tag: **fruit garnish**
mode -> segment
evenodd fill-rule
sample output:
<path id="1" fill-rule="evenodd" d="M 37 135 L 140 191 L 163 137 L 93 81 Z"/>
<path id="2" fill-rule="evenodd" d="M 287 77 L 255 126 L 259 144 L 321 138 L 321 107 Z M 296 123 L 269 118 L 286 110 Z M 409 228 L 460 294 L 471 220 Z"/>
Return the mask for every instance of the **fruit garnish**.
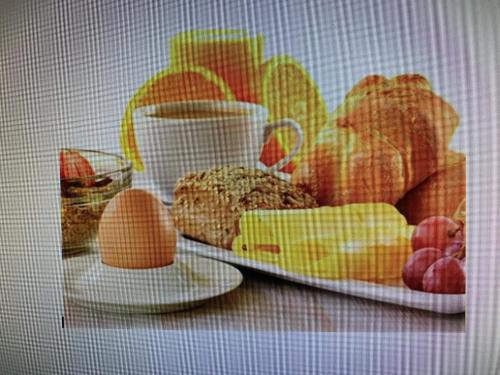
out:
<path id="1" fill-rule="evenodd" d="M 264 38 L 261 33 L 252 38 L 247 30 L 233 30 L 216 29 L 212 30 L 193 30 L 179 33 L 170 40 L 170 62 L 172 67 L 183 69 L 190 66 L 197 66 L 208 68 L 224 80 L 235 95 L 236 100 L 257 103 L 259 102 L 257 88 L 259 79 L 259 68 L 264 62 Z"/>
<path id="2" fill-rule="evenodd" d="M 438 249 L 434 248 L 424 248 L 413 253 L 408 260 L 404 267 L 402 276 L 405 284 L 411 289 L 433 293 L 454 294 L 458 294 L 465 293 L 466 271 L 465 273 L 466 257 L 460 258 L 456 253 L 451 256 L 447 256 Z"/>
<path id="3" fill-rule="evenodd" d="M 465 283 L 466 275 L 465 271 L 466 255 L 464 224 L 443 216 L 434 216 L 423 220 L 416 228 L 412 236 L 412 247 L 414 252 L 407 261 L 402 274 L 404 283 L 411 289 L 433 293 L 456 294 L 465 293 Z"/>
<path id="4" fill-rule="evenodd" d="M 412 237 L 412 246 L 414 251 L 427 247 L 434 247 L 443 251 L 450 245 L 455 242 L 463 241 L 464 236 L 463 235 L 462 226 L 450 218 L 443 216 L 434 216 L 426 219 L 417 225 Z"/>
<path id="5" fill-rule="evenodd" d="M 201 67 L 187 67 L 183 69 L 170 68 L 160 72 L 146 82 L 134 95 L 128 104 L 121 122 L 120 137 L 120 144 L 126 158 L 131 161 L 135 170 L 143 172 L 144 168 L 135 139 L 134 127 L 132 117 L 133 111 L 137 108 L 143 106 L 168 102 L 195 100 L 234 100 L 235 98 L 231 90 L 225 82 L 217 75 L 208 69 Z"/>
<path id="6" fill-rule="evenodd" d="M 319 131 L 326 123 L 328 119 L 328 110 L 325 102 L 314 80 L 299 62 L 288 56 L 275 56 L 270 59 L 261 67 L 262 75 L 262 103 L 269 111 L 268 121 L 272 122 L 285 118 L 289 118 L 301 125 L 304 133 L 304 143 L 300 151 L 293 160 L 296 162 L 310 150 Z M 276 138 L 281 149 L 288 154 L 295 144 L 295 133 L 286 128 L 277 130 L 273 134 Z M 260 160 L 266 160 L 273 157 L 268 155 L 269 149 L 264 149 Z"/>
<path id="7" fill-rule="evenodd" d="M 438 260 L 428 268 L 423 277 L 423 290 L 432 293 L 457 294 L 465 293 L 465 288 L 466 278 L 463 263 L 455 257 L 447 256 L 449 257 L 444 257 Z"/>
<path id="8" fill-rule="evenodd" d="M 78 151 L 72 150 L 61 150 L 59 155 L 60 167 L 60 180 L 81 179 L 81 183 L 86 187 L 90 187 L 94 185 L 94 179 L 90 177 L 95 176 L 95 172 L 91 165 L 89 161 L 81 155 Z"/>
<path id="9" fill-rule="evenodd" d="M 410 289 L 423 291 L 423 277 L 428 268 L 439 259 L 440 259 L 443 255 L 440 249 L 429 247 L 427 248 L 420 249 L 412 254 L 404 266 L 402 276 L 404 282 Z"/>

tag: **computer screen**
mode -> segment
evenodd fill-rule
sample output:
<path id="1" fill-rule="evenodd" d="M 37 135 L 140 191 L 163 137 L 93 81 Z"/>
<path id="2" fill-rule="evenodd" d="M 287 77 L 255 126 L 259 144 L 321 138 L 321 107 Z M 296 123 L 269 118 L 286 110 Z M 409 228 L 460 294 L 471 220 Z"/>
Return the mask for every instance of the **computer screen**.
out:
<path id="1" fill-rule="evenodd" d="M 214 1 L 5 2 L 0 21 L 0 373 L 239 373 L 498 374 L 498 144 L 498 4 L 493 2 L 327 1 Z"/>

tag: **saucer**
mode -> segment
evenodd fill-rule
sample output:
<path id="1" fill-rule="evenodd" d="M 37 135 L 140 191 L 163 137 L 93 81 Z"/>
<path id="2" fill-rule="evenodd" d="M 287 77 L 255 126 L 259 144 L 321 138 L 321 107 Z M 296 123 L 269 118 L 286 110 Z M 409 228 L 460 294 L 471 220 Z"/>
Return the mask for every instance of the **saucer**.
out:
<path id="1" fill-rule="evenodd" d="M 68 298 L 78 303 L 89 307 L 113 312 L 128 313 L 159 313 L 170 312 L 188 309 L 202 304 L 213 298 L 229 292 L 239 286 L 243 279 L 241 273 L 235 268 L 225 263 L 194 255 L 182 254 L 177 254 L 174 263 L 168 266 L 148 269 L 125 269 L 108 266 L 102 263 L 99 256 L 96 254 L 91 257 L 78 257 L 65 259 L 65 292 Z"/>

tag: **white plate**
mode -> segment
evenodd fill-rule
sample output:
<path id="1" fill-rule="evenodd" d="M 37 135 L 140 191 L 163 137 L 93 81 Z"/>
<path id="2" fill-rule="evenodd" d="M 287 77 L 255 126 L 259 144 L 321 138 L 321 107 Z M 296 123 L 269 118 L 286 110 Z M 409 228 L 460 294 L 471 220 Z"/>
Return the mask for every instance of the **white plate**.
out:
<path id="1" fill-rule="evenodd" d="M 199 255 L 219 260 L 236 265 L 245 267 L 269 274 L 287 280 L 327 290 L 383 302 L 446 314 L 453 314 L 465 312 L 465 295 L 451 295 L 427 293 L 411 290 L 405 287 L 389 286 L 354 280 L 331 280 L 311 277 L 285 271 L 275 265 L 256 261 L 238 256 L 231 251 L 218 248 L 182 237 L 178 242 L 179 248 Z"/>
<path id="2" fill-rule="evenodd" d="M 115 312 L 136 313 L 159 313 L 183 310 L 202 304 L 210 299 L 228 292 L 238 287 L 244 278 L 236 268 L 224 263 L 190 254 L 177 254 L 174 263 L 170 266 L 148 269 L 124 269 L 112 267 L 102 264 L 98 254 L 93 254 L 85 257 L 74 257 L 65 259 L 65 293 L 71 300 L 89 307 Z"/>

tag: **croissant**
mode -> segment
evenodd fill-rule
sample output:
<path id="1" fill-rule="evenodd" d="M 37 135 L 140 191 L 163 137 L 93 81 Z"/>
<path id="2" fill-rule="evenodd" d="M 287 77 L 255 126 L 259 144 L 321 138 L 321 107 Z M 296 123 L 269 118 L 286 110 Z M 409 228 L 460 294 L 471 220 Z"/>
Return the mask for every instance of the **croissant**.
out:
<path id="1" fill-rule="evenodd" d="M 383 202 L 394 204 L 399 200 L 411 189 L 444 166 L 449 143 L 459 122 L 459 118 L 453 107 L 433 92 L 427 79 L 417 74 L 406 74 L 390 79 L 376 75 L 365 77 L 349 91 L 344 101 L 333 114 L 326 129 L 320 133 L 312 150 L 298 164 L 291 178 L 292 183 L 299 186 L 312 195 L 322 205 L 340 205 L 350 203 L 373 202 Z"/>
<path id="2" fill-rule="evenodd" d="M 396 205 L 398 209 L 406 218 L 409 224 L 417 224 L 426 218 L 432 216 L 445 216 L 452 217 L 459 207 L 466 195 L 466 162 L 465 155 L 450 151 L 446 162 L 446 166 L 429 177 L 413 189 L 408 192 Z"/>

